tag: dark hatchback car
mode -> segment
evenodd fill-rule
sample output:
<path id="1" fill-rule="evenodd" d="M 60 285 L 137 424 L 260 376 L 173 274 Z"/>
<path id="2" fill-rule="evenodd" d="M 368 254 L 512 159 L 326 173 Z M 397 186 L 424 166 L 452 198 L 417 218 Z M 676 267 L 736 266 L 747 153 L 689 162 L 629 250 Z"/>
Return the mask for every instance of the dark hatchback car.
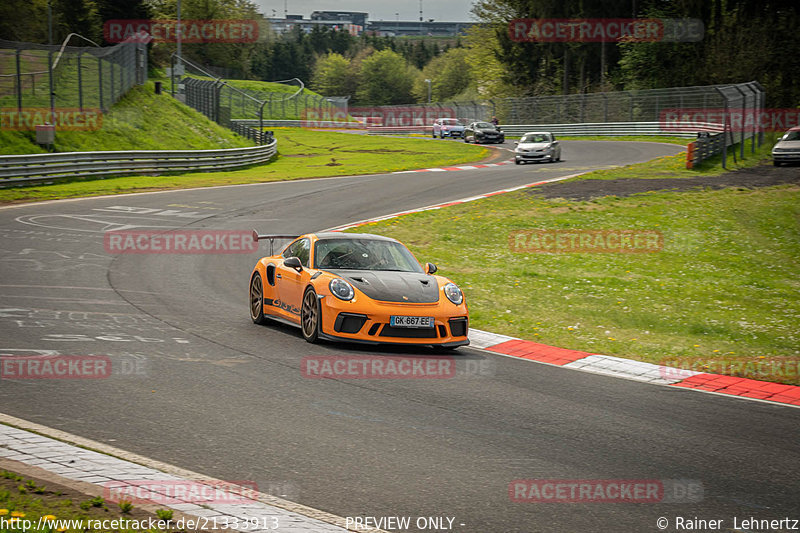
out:
<path id="1" fill-rule="evenodd" d="M 472 122 L 464 130 L 464 142 L 487 143 L 502 143 L 506 140 L 504 134 L 500 128 L 488 122 Z"/>

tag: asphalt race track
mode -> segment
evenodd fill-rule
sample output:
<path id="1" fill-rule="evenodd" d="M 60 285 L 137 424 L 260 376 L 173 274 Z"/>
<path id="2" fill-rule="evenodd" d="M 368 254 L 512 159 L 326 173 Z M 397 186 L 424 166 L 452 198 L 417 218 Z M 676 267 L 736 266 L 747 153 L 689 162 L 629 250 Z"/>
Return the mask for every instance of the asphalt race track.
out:
<path id="1" fill-rule="evenodd" d="M 48 353 L 109 356 L 122 373 L 100 380 L 0 380 L 0 412 L 62 430 L 221 479 L 257 481 L 261 490 L 342 516 L 452 516 L 458 532 L 655 532 L 658 517 L 721 519 L 731 529 L 735 518 L 800 518 L 800 409 L 646 384 L 523 361 L 462 347 L 457 357 L 464 372 L 449 380 L 323 380 L 302 377 L 300 359 L 309 355 L 384 354 L 438 357 L 430 351 L 306 343 L 295 327 L 252 325 L 247 312 L 248 275 L 259 254 L 155 255 L 109 255 L 104 251 L 103 234 L 108 229 L 240 229 L 296 234 L 596 168 L 639 162 L 679 151 L 680 147 L 652 143 L 565 141 L 562 163 L 518 165 L 452 172 L 428 172 L 297 181 L 45 203 L 0 209 L 0 351 L 5 355 Z M 518 479 L 589 479 L 690 480 L 704 489 L 693 503 L 514 503 L 509 496 L 509 483 Z"/>

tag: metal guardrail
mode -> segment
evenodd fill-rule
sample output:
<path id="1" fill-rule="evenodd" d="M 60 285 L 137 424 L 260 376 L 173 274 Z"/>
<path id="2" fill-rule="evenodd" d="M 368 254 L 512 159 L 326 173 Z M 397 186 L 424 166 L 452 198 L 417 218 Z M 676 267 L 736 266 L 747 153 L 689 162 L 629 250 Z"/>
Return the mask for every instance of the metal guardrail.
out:
<path id="1" fill-rule="evenodd" d="M 551 124 L 501 125 L 501 129 L 509 136 L 519 136 L 532 131 L 548 131 L 555 135 L 568 136 L 668 136 L 690 138 L 695 138 L 698 131 L 720 131 L 720 124 L 688 124 L 683 126 L 679 123 L 670 125 L 670 129 L 665 129 L 662 122 L 612 122 L 610 123 Z"/>
<path id="2" fill-rule="evenodd" d="M 263 127 L 290 127 L 320 129 L 367 129 L 363 123 L 355 121 L 346 122 L 342 121 L 302 120 L 263 119 Z M 230 124 L 238 123 L 252 127 L 259 127 L 259 119 L 232 119 Z"/>
<path id="3" fill-rule="evenodd" d="M 512 124 L 500 126 L 506 135 L 516 137 L 532 131 L 549 131 L 556 135 L 579 136 L 667 136 L 687 138 L 695 138 L 698 132 L 716 133 L 722 131 L 723 126 L 716 123 L 670 123 L 667 130 L 662 122 L 617 122 L 613 123 L 552 124 Z M 432 135 L 432 125 L 390 126 L 368 126 L 355 122 L 281 120 L 263 120 L 264 126 L 275 127 L 299 127 L 327 129 L 366 129 L 368 134 L 373 135 L 419 134 Z M 241 124 L 251 126 L 258 126 L 258 120 L 232 120 L 231 124 Z"/>
<path id="4" fill-rule="evenodd" d="M 272 140 L 273 136 L 273 132 L 260 129 L 256 127 L 252 127 L 239 121 L 232 121 L 229 125 L 231 130 L 236 133 L 255 142 L 256 144 L 261 145 L 269 144 Z"/>
<path id="5" fill-rule="evenodd" d="M 368 135 L 386 135 L 409 134 L 417 134 L 432 135 L 432 125 L 423 125 L 421 126 L 392 126 L 370 127 L 366 130 Z"/>
<path id="6" fill-rule="evenodd" d="M 659 122 L 619 122 L 613 123 L 555 124 L 500 125 L 501 128 L 507 136 L 517 137 L 531 131 L 547 131 L 559 136 L 667 136 L 689 138 L 695 138 L 698 131 L 717 132 L 722 131 L 722 126 L 714 123 L 690 124 L 678 123 L 670 124 L 669 129 L 664 129 L 664 125 Z M 373 127 L 368 128 L 368 135 L 387 135 L 415 133 L 431 135 L 433 128 L 429 125 L 417 126 Z"/>
<path id="7" fill-rule="evenodd" d="M 698 137 L 697 140 L 691 143 L 687 147 L 687 155 L 686 168 L 691 169 L 703 161 L 723 152 L 726 148 L 725 137 L 726 133 L 718 133 L 714 135 L 703 137 Z"/>
<path id="8" fill-rule="evenodd" d="M 205 150 L 183 150 L 179 151 L 153 150 L 83 152 L 0 156 L 0 188 L 51 183 L 58 180 L 80 177 L 94 177 L 133 174 L 144 174 L 183 171 L 209 171 L 242 167 L 265 162 L 272 158 L 277 152 L 277 141 L 272 139 L 269 144 L 244 148 Z"/>

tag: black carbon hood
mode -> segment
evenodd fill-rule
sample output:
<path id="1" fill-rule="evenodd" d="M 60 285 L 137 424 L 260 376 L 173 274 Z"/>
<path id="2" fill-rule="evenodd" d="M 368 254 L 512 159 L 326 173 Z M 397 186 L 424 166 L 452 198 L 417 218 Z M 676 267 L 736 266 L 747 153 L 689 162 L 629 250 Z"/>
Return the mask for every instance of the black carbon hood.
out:
<path id="1" fill-rule="evenodd" d="M 329 270 L 334 274 L 338 275 L 350 282 L 353 286 L 374 300 L 388 302 L 411 303 L 438 303 L 439 296 L 438 286 L 435 278 L 426 274 L 410 272 L 350 270 Z"/>

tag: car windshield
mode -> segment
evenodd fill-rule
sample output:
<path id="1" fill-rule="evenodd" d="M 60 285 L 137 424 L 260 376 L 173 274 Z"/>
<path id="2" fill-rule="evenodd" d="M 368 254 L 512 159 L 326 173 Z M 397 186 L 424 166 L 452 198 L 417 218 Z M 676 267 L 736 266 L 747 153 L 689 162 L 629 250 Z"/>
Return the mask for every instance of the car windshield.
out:
<path id="1" fill-rule="evenodd" d="M 793 141 L 800 140 L 800 131 L 791 131 L 787 133 L 786 133 L 783 139 L 781 140 L 786 141 Z"/>
<path id="2" fill-rule="evenodd" d="M 314 256 L 315 268 L 326 269 L 369 270 L 384 271 L 423 272 L 422 268 L 409 251 L 401 244 L 396 242 L 374 239 L 321 239 L 315 243 L 315 252 Z"/>
<path id="3" fill-rule="evenodd" d="M 446 125 L 450 126 L 455 125 L 460 125 L 460 122 L 456 119 L 443 119 L 442 122 L 443 125 Z"/>
<path id="4" fill-rule="evenodd" d="M 486 122 L 479 122 L 475 124 L 477 128 L 483 128 L 494 129 L 494 125 L 491 124 Z"/>
<path id="5" fill-rule="evenodd" d="M 520 141 L 522 143 L 546 143 L 551 141 L 550 134 L 527 134 L 522 137 Z"/>

